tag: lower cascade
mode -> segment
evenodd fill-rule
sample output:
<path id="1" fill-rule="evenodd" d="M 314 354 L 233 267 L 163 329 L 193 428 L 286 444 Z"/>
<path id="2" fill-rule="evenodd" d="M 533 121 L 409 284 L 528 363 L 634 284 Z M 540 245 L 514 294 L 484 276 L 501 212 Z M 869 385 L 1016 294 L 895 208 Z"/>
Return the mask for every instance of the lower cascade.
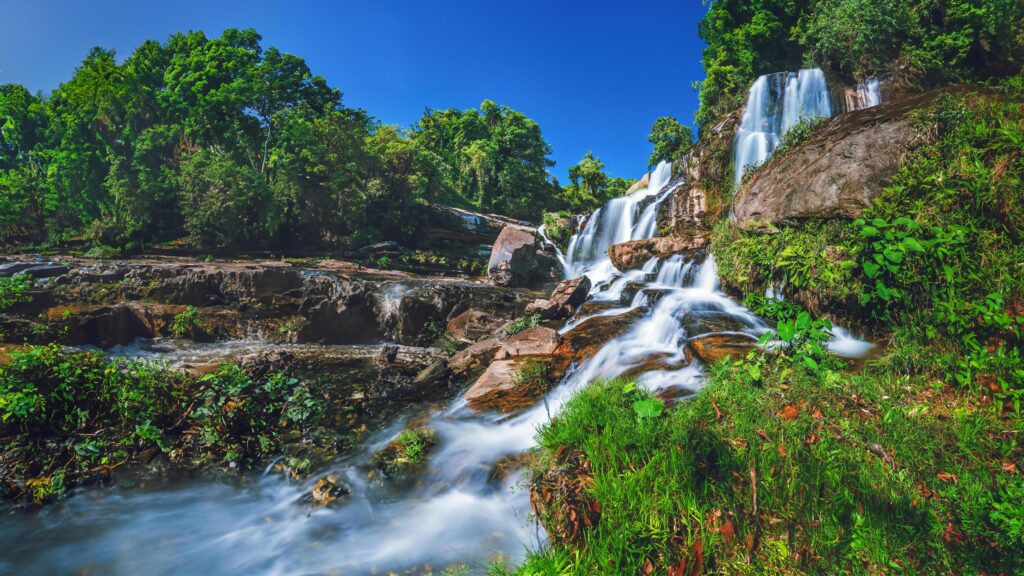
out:
<path id="1" fill-rule="evenodd" d="M 25 542 L 22 560 L 41 573 L 66 573 L 86 562 L 104 573 L 246 573 L 301 574 L 334 570 L 351 575 L 457 564 L 482 565 L 499 555 L 513 562 L 546 541 L 542 529 L 530 520 L 530 504 L 523 471 L 495 475 L 495 471 L 533 446 L 536 428 L 549 420 L 577 389 L 595 380 L 627 376 L 667 399 L 689 397 L 703 385 L 703 362 L 714 360 L 714 350 L 746 351 L 771 327 L 720 291 L 714 258 L 702 252 L 649 259 L 640 269 L 620 274 L 609 261 L 608 248 L 618 242 L 654 237 L 659 204 L 675 190 L 669 163 L 661 163 L 651 174 L 648 187 L 610 201 L 588 218 L 571 241 L 563 263 L 567 278 L 585 274 L 592 280 L 590 312 L 569 320 L 560 332 L 567 334 L 584 324 L 610 315 L 630 320 L 628 327 L 606 341 L 590 358 L 570 367 L 562 381 L 529 409 L 510 416 L 472 410 L 461 396 L 444 407 L 410 407 L 386 426 L 369 434 L 358 446 L 302 482 L 269 468 L 263 475 L 234 484 L 210 479 L 182 482 L 163 477 L 138 486 L 89 491 L 41 513 L 0 524 L 4 540 Z M 415 481 L 387 483 L 374 476 L 374 457 L 411 422 L 432 428 L 434 448 Z M 269 345 L 256 340 L 232 345 L 207 343 L 175 348 L 119 347 L 112 353 L 180 363 Z M 299 505 L 317 478 L 335 477 L 349 492 L 345 500 L 327 509 Z M 397 315 L 396 303 L 409 288 L 400 282 L 386 286 L 381 312 L 391 320 Z M 838 340 L 838 351 L 863 352 L 856 340 L 844 331 Z M 0 564 L 0 571 L 21 569 Z"/>

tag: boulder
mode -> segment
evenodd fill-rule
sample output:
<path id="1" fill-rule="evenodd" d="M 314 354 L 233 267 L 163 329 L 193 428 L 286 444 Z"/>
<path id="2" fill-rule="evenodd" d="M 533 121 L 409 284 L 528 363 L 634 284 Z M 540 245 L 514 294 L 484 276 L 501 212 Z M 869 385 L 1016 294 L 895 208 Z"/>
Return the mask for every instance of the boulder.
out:
<path id="1" fill-rule="evenodd" d="M 474 308 L 470 308 L 449 321 L 447 325 L 447 333 L 456 340 L 469 343 L 485 338 L 495 333 L 504 323 L 502 319 Z"/>
<path id="2" fill-rule="evenodd" d="M 506 359 L 519 356 L 549 356 L 556 350 L 560 343 L 560 338 L 557 332 L 550 328 L 539 326 L 518 333 L 510 337 L 501 347 L 495 355 L 495 359 Z"/>
<path id="3" fill-rule="evenodd" d="M 328 506 L 350 494 L 350 490 L 340 482 L 335 475 L 329 475 L 319 479 L 307 494 L 305 500 L 312 503 L 313 507 L 320 506 Z"/>
<path id="4" fill-rule="evenodd" d="M 561 343 L 554 353 L 554 360 L 549 372 L 553 376 L 560 378 L 573 362 L 579 363 L 593 356 L 603 344 L 627 331 L 644 312 L 643 307 L 639 307 L 617 315 L 597 316 L 585 320 L 561 336 Z"/>
<path id="5" fill-rule="evenodd" d="M 614 266 L 619 270 L 623 272 L 634 269 L 639 269 L 649 260 L 653 257 L 664 258 L 681 253 L 691 258 L 697 251 L 707 246 L 708 237 L 704 235 L 694 236 L 658 237 L 654 238 L 629 241 L 613 245 L 609 249 L 608 254 Z"/>
<path id="6" fill-rule="evenodd" d="M 488 274 L 493 282 L 499 286 L 520 287 L 535 285 L 556 279 L 558 272 L 558 263 L 553 257 L 545 252 L 547 246 L 535 231 L 527 227 L 509 224 L 505 226 L 493 245 L 488 264 Z"/>
<path id="7" fill-rule="evenodd" d="M 466 393 L 464 397 L 471 408 L 478 410 L 496 410 L 504 412 L 510 412 L 530 406 L 549 388 L 552 381 L 546 374 L 550 363 L 533 357 L 521 356 L 503 360 L 494 360 Z"/>
<path id="8" fill-rule="evenodd" d="M 729 356 L 735 359 L 741 358 L 756 347 L 757 340 L 752 336 L 744 334 L 728 333 L 730 334 L 710 334 L 691 339 L 686 344 L 687 354 L 699 359 L 703 364 L 709 365 Z"/>
<path id="9" fill-rule="evenodd" d="M 638 190 L 645 188 L 649 185 L 650 179 L 650 173 L 645 173 L 642 177 L 631 185 L 627 190 L 625 195 L 629 195 Z"/>
<path id="10" fill-rule="evenodd" d="M 454 376 L 467 377 L 480 371 L 490 361 L 501 346 L 498 340 L 491 338 L 476 343 L 454 354 L 448 361 L 448 366 Z"/>
<path id="11" fill-rule="evenodd" d="M 557 285 L 549 299 L 537 299 L 526 307 L 526 315 L 538 314 L 544 319 L 561 319 L 570 317 L 586 299 L 591 287 L 591 280 L 585 275 L 569 280 L 564 280 Z"/>
<path id="12" fill-rule="evenodd" d="M 927 139 L 915 126 L 914 111 L 929 107 L 945 90 L 935 90 L 861 110 L 840 114 L 824 122 L 809 139 L 785 154 L 771 158 L 738 192 L 734 206 L 735 219 L 741 226 L 750 227 L 796 219 L 857 218 L 884 188 L 912 151 Z"/>

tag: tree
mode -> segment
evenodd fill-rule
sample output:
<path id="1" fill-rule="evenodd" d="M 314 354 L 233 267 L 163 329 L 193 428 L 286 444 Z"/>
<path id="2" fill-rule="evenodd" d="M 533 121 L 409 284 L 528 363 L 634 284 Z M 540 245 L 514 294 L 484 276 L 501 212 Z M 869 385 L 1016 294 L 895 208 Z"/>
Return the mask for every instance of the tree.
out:
<path id="1" fill-rule="evenodd" d="M 576 213 L 583 213 L 592 211 L 609 200 L 622 195 L 636 181 L 620 178 L 610 178 L 604 171 L 605 164 L 590 151 L 577 164 L 569 168 L 570 184 L 559 190 L 559 201 L 564 208 Z"/>
<path id="2" fill-rule="evenodd" d="M 652 167 L 662 161 L 672 162 L 688 152 L 693 147 L 693 136 L 690 128 L 682 124 L 672 116 L 663 116 L 656 119 L 647 140 L 655 146 L 649 160 L 649 167 Z"/>

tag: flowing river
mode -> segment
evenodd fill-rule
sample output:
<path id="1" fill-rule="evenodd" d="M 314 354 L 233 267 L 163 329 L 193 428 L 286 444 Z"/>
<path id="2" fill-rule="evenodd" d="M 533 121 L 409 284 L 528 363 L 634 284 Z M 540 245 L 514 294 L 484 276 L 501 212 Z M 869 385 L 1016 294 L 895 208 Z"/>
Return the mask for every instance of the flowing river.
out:
<path id="1" fill-rule="evenodd" d="M 670 165 L 662 163 L 652 172 L 649 186 L 625 197 L 613 199 L 585 220 L 562 259 L 567 278 L 586 273 L 593 282 L 591 298 L 602 303 L 592 315 L 634 314 L 632 327 L 606 343 L 591 359 L 571 369 L 562 382 L 534 407 L 512 416 L 474 412 L 459 398 L 448 405 L 410 407 L 406 413 L 373 433 L 357 448 L 300 483 L 269 471 L 241 478 L 208 476 L 126 481 L 105 488 L 80 490 L 72 497 L 34 512 L 13 511 L 0 518 L 0 574 L 336 574 L 439 573 L 449 565 L 466 565 L 472 572 L 482 572 L 494 558 L 516 563 L 530 547 L 542 546 L 546 536 L 530 517 L 529 497 L 522 471 L 503 477 L 492 473 L 496 462 L 533 447 L 535 431 L 581 386 L 593 380 L 629 374 L 651 390 L 671 391 L 673 397 L 686 397 L 700 388 L 703 367 L 683 354 L 683 342 L 713 328 L 754 340 L 771 327 L 720 292 L 713 257 L 652 259 L 639 270 L 618 274 L 607 257 L 608 246 L 624 241 L 655 236 L 658 207 L 681 182 L 672 180 Z M 371 455 L 390 441 L 411 418 L 426 418 L 437 433 L 437 445 L 421 475 L 407 483 L 390 483 L 374 477 Z M 256 341 L 173 348 L 121 349 L 120 354 L 170 360 L 239 353 L 253 346 L 270 346 Z M 337 475 L 352 491 L 340 506 L 312 509 L 301 500 L 314 481 L 328 473 Z M 865 345 L 842 330 L 835 331 L 839 352 L 864 353 Z M 622 298 L 630 284 L 641 287 L 629 298 Z M 577 317 L 568 322 L 563 332 L 586 320 Z"/>

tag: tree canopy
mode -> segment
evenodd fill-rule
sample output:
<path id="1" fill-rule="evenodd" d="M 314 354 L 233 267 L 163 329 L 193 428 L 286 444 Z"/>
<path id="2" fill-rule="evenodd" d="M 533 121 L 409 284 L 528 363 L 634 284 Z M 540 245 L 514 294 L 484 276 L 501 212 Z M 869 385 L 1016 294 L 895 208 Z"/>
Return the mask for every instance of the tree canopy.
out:
<path id="1" fill-rule="evenodd" d="M 166 43 L 147 41 L 119 65 L 113 51 L 94 47 L 69 79 L 47 97 L 34 95 L 18 84 L 0 85 L 0 242 L 42 242 L 57 245 L 74 238 L 117 248 L 140 249 L 147 244 L 186 235 L 195 248 L 215 250 L 317 244 L 346 245 L 383 238 L 402 239 L 414 236 L 422 217 L 418 205 L 443 201 L 519 217 L 534 217 L 557 202 L 555 185 L 548 178 L 551 151 L 537 124 L 519 112 L 487 100 L 479 110 L 427 111 L 410 133 L 375 122 L 365 111 L 344 106 L 341 92 L 311 71 L 303 58 L 263 46 L 255 30 L 228 30 L 215 39 L 198 32 L 172 35 Z"/>

